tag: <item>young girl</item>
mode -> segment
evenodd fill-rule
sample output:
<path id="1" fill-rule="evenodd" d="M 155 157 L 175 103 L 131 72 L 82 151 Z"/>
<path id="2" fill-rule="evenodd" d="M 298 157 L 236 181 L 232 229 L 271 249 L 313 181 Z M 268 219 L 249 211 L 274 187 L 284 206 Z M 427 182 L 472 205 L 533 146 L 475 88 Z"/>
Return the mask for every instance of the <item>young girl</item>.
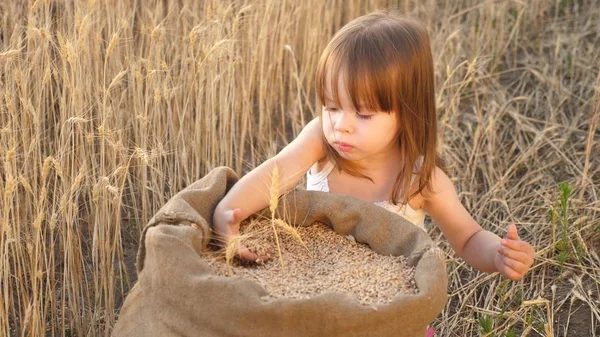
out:
<path id="1" fill-rule="evenodd" d="M 436 154 L 437 126 L 434 92 L 434 71 L 428 35 L 424 28 L 415 21 L 378 11 L 355 19 L 346 25 L 335 35 L 322 54 L 317 70 L 316 88 L 322 107 L 321 115 L 307 124 L 298 136 L 280 152 L 240 179 L 217 206 L 213 218 L 214 229 L 225 243 L 238 232 L 240 221 L 269 205 L 271 174 L 274 166 L 278 166 L 280 192 L 284 193 L 293 188 L 306 172 L 308 182 L 306 188 L 350 196 L 382 206 L 405 217 L 416 225 L 422 227 L 425 214 L 431 216 L 458 255 L 476 269 L 486 272 L 499 272 L 509 279 L 518 280 L 525 276 L 533 262 L 534 251 L 531 245 L 519 239 L 515 224 L 509 225 L 504 238 L 482 229 L 461 204 L 453 185 L 443 169 L 443 163 Z M 238 248 L 238 257 L 253 261 L 260 257 L 243 246 Z"/>

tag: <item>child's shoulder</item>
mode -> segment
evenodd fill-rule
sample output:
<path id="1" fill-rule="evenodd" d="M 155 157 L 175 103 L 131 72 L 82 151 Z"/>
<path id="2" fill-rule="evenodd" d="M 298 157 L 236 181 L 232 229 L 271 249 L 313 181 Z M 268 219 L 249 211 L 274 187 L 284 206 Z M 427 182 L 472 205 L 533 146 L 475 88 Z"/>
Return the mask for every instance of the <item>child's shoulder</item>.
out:
<path id="1" fill-rule="evenodd" d="M 298 141 L 302 144 L 299 146 L 304 146 L 308 149 L 317 147 L 317 150 L 313 150 L 316 154 L 314 165 L 311 166 L 310 172 L 314 174 L 319 172 L 329 163 L 324 146 L 323 141 L 323 132 L 320 117 L 316 117 L 306 124 L 298 136 Z M 307 146 L 309 144 L 313 146 Z"/>
<path id="2" fill-rule="evenodd" d="M 304 168 L 305 164 L 307 169 L 313 164 L 326 155 L 322 139 L 322 131 L 319 119 L 315 118 L 306 125 L 294 140 L 275 156 L 275 160 L 283 162 L 290 161 L 301 167 Z M 305 168 L 303 172 L 307 172 Z"/>
<path id="3" fill-rule="evenodd" d="M 312 145 L 322 142 L 322 135 L 323 133 L 320 121 L 321 120 L 317 117 L 308 122 L 303 128 L 293 141 L 292 143 L 303 145 Z"/>
<path id="4" fill-rule="evenodd" d="M 426 199 L 440 197 L 438 196 L 443 195 L 449 192 L 455 192 L 455 188 L 453 183 L 449 176 L 439 166 L 435 166 L 430 178 L 430 183 L 424 196 Z"/>
<path id="5" fill-rule="evenodd" d="M 322 129 L 321 120 L 320 122 L 320 117 L 316 117 L 306 124 L 303 128 L 300 134 L 305 133 L 309 133 L 312 135 L 317 136 L 321 136 L 323 132 Z"/>
<path id="6" fill-rule="evenodd" d="M 428 210 L 428 205 L 435 204 L 443 201 L 451 196 L 456 194 L 453 183 L 446 173 L 440 167 L 435 166 L 429 178 L 429 184 L 425 185 L 420 191 L 420 181 L 414 181 L 411 187 L 411 194 L 419 191 L 411 200 L 411 206 L 414 209 L 423 209 L 429 213 L 432 210 Z M 412 206 L 414 203 L 415 207 Z"/>

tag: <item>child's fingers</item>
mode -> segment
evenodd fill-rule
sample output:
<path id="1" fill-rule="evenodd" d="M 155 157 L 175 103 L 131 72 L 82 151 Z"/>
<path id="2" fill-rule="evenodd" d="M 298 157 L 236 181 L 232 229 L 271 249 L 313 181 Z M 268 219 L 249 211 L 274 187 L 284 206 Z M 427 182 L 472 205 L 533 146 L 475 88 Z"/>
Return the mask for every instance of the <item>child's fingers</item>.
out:
<path id="1" fill-rule="evenodd" d="M 499 268 L 499 272 L 506 277 L 514 281 L 518 281 L 519 280 L 523 277 L 523 273 L 520 273 L 516 270 L 512 268 L 508 265 L 502 261 L 503 262 L 501 266 Z M 504 256 L 503 259 L 505 259 Z"/>
<path id="2" fill-rule="evenodd" d="M 506 266 L 504 272 L 502 272 L 503 275 L 510 279 L 514 281 L 518 281 L 522 279 L 523 277 L 523 275 Z"/>
<path id="3" fill-rule="evenodd" d="M 507 232 L 505 237 L 506 239 L 515 240 L 519 240 L 519 237 L 517 227 L 515 224 L 510 224 L 507 229 Z"/>
<path id="4" fill-rule="evenodd" d="M 263 255 L 257 255 L 259 254 L 253 252 L 244 246 L 239 246 L 238 249 L 238 257 L 242 260 L 246 262 L 257 263 L 263 263 L 269 260 L 270 256 L 269 252 Z"/>
<path id="5" fill-rule="evenodd" d="M 241 217 L 241 209 L 237 208 L 235 209 L 234 209 L 226 211 L 226 216 L 227 222 L 231 224 L 240 222 L 242 220 Z"/>
<path id="6" fill-rule="evenodd" d="M 239 246 L 238 248 L 238 252 L 237 252 L 240 259 L 247 261 L 254 261 L 258 259 L 258 255 L 250 250 L 244 246 Z"/>
<path id="7" fill-rule="evenodd" d="M 518 240 L 502 239 L 501 243 L 503 247 L 505 247 L 510 249 L 519 251 L 524 252 L 529 252 L 531 247 L 530 246 L 527 242 L 522 241 Z"/>
<path id="8" fill-rule="evenodd" d="M 516 250 L 505 247 L 500 247 L 498 250 L 499 253 L 506 257 L 508 257 L 518 261 L 524 262 L 524 263 L 528 261 L 530 259 L 527 253 L 523 251 Z"/>
<path id="9" fill-rule="evenodd" d="M 499 252 L 503 255 L 524 263 L 527 267 L 533 265 L 534 261 L 534 253 L 533 249 L 530 245 L 525 242 L 520 241 L 519 246 L 520 250 L 511 249 L 507 247 L 501 247 Z"/>
<path id="10" fill-rule="evenodd" d="M 237 208 L 233 210 L 232 213 L 233 222 L 236 223 L 240 222 L 244 219 L 240 218 L 242 217 L 242 213 L 241 209 Z"/>
<path id="11" fill-rule="evenodd" d="M 503 264 L 519 274 L 519 275 L 523 275 L 527 272 L 528 268 L 525 264 L 520 261 L 504 256 L 503 259 Z"/>

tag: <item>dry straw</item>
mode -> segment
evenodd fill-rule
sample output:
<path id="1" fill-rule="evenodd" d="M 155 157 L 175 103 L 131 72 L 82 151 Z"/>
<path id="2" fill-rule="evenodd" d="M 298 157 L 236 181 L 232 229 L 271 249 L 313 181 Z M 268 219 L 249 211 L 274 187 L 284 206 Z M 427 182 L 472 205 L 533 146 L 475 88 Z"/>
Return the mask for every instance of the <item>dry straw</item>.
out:
<path id="1" fill-rule="evenodd" d="M 319 56 L 329 39 L 345 22 L 371 10 L 394 7 L 421 20 L 430 32 L 435 66 L 436 98 L 442 139 L 439 148 L 452 165 L 449 171 L 463 204 L 483 227 L 502 236 L 509 222 L 518 222 L 520 236 L 536 247 L 536 263 L 522 282 L 510 282 L 494 274 L 476 273 L 459 258 L 433 224 L 429 233 L 448 254 L 449 306 L 433 324 L 439 336 L 475 335 L 593 336 L 600 324 L 598 308 L 600 264 L 597 254 L 600 244 L 600 163 L 598 134 L 600 10 L 596 1 L 502 1 L 488 0 L 432 1 L 386 0 L 332 1 L 156 1 L 89 1 L 4 1 L 0 8 L 0 158 L 0 336 L 86 335 L 109 336 L 123 299 L 135 278 L 134 257 L 141 229 L 170 197 L 217 166 L 228 165 L 240 173 L 257 166 L 288 143 L 319 110 L 314 96 L 314 75 Z M 275 219 L 266 228 L 287 232 Z M 524 304 L 542 298 L 550 304 Z M 545 312 L 548 307 L 553 316 L 551 323 Z"/>

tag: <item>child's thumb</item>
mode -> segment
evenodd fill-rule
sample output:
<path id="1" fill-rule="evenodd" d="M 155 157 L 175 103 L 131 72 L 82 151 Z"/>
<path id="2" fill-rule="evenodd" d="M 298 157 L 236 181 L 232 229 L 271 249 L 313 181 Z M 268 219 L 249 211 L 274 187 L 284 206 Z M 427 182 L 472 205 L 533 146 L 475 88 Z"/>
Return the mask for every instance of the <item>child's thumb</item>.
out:
<path id="1" fill-rule="evenodd" d="M 237 208 L 232 211 L 231 216 L 232 221 L 235 223 L 241 222 L 244 219 L 240 218 L 242 217 L 242 213 L 241 209 Z"/>
<path id="2" fill-rule="evenodd" d="M 517 227 L 515 224 L 510 224 L 507 229 L 506 238 L 512 240 L 518 240 L 519 238 Z"/>

